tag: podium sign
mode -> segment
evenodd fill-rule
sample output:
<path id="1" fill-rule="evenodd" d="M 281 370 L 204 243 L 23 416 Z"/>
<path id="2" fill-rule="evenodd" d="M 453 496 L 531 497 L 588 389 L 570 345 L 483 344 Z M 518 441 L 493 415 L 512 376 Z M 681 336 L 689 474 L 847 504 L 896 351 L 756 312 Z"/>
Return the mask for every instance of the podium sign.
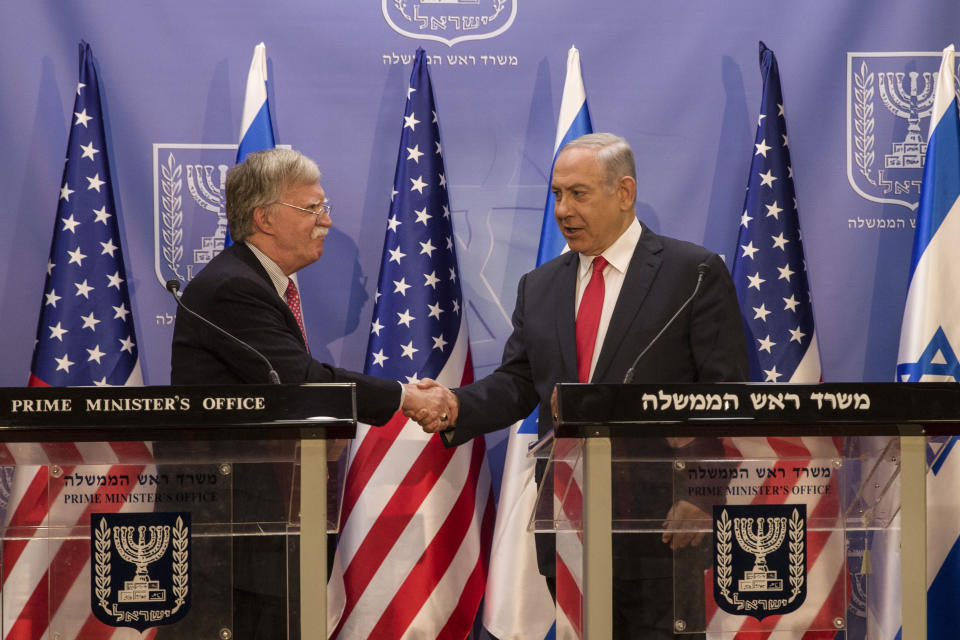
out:
<path id="1" fill-rule="evenodd" d="M 46 630 L 50 637 L 71 636 L 81 629 L 129 628 L 130 638 L 155 627 L 158 638 L 238 638 L 251 634 L 244 621 L 244 597 L 280 616 L 274 625 L 284 638 L 310 638 L 326 625 L 326 536 L 339 528 L 340 447 L 335 439 L 352 438 L 356 429 L 354 385 L 336 385 L 184 387 L 0 389 L 0 485 L 8 489 L 3 521 L 4 633 L 16 623 Z"/>
<path id="2" fill-rule="evenodd" d="M 900 478 L 911 466 L 901 458 L 901 433 L 910 444 L 921 434 L 960 432 L 960 390 L 956 385 L 892 384 L 866 385 L 775 385 L 763 384 L 614 385 L 558 384 L 558 422 L 554 447 L 540 447 L 549 456 L 532 525 L 538 531 L 555 531 L 559 559 L 579 581 L 573 593 L 561 593 L 563 581 L 557 580 L 558 602 L 580 602 L 581 609 L 567 618 L 583 620 L 584 637 L 606 637 L 611 631 L 612 594 L 631 580 L 665 578 L 673 593 L 655 606 L 672 606 L 673 633 L 765 633 L 776 631 L 842 631 L 861 624 L 870 596 L 866 588 L 870 548 L 903 535 L 923 540 L 923 488 L 901 504 Z M 903 599 L 906 632 L 923 596 L 905 588 Z M 922 561 L 903 559 L 904 571 L 923 572 Z M 904 532 L 895 517 L 902 510 Z M 911 463 L 923 469 L 922 456 Z"/>

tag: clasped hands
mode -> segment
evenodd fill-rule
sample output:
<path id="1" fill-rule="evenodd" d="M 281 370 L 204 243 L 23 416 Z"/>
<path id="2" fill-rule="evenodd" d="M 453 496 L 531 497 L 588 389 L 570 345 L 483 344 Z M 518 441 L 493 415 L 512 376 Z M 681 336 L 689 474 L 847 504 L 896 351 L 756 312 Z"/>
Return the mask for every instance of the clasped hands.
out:
<path id="1" fill-rule="evenodd" d="M 435 433 L 453 427 L 457 418 L 459 407 L 459 403 L 455 395 L 448 389 L 431 378 L 425 378 L 415 383 L 404 384 L 405 394 L 402 409 L 403 414 L 407 417 L 414 420 L 428 433 Z"/>

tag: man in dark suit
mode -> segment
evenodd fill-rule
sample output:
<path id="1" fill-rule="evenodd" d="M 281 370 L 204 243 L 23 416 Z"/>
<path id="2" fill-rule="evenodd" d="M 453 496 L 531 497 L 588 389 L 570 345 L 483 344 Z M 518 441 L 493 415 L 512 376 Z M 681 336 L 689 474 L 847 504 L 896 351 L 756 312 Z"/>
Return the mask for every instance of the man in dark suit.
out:
<path id="1" fill-rule="evenodd" d="M 313 360 L 308 350 L 296 282 L 289 276 L 321 258 L 327 233 L 332 225 L 329 207 L 316 163 L 294 150 L 276 149 L 251 154 L 228 172 L 226 183 L 226 213 L 234 243 L 219 254 L 194 277 L 184 290 L 182 301 L 190 309 L 258 350 L 269 362 L 269 366 L 253 352 L 179 308 L 173 334 L 171 383 L 178 385 L 269 383 L 268 372 L 272 366 L 282 383 L 348 382 L 356 384 L 358 420 L 371 424 L 385 424 L 401 407 L 407 415 L 417 411 L 439 421 L 442 407 L 440 390 L 420 390 L 416 386 L 364 375 Z M 235 627 L 233 638 L 286 638 L 284 535 L 238 537 L 233 554 Z M 251 464 L 233 474 L 232 507 L 234 522 L 285 521 L 291 478 L 278 478 L 272 464 Z M 219 569 L 229 575 L 227 566 Z"/>
<path id="2" fill-rule="evenodd" d="M 699 264 L 708 265 L 700 293 L 646 354 L 636 370 L 634 380 L 641 383 L 743 381 L 748 375 L 745 337 L 733 282 L 722 260 L 702 247 L 656 234 L 635 219 L 636 178 L 633 154 L 625 140 L 611 134 L 591 134 L 567 143 L 556 160 L 551 187 L 556 199 L 555 217 L 570 251 L 524 275 L 519 283 L 511 337 L 506 342 L 501 367 L 483 379 L 458 390 L 448 400 L 449 423 L 426 417 L 420 421 L 426 431 L 444 431 L 444 440 L 450 447 L 521 420 L 540 404 L 540 434 L 549 432 L 553 388 L 557 382 L 621 382 L 634 359 L 651 342 L 696 287 Z M 617 638 L 672 637 L 673 549 L 699 544 L 701 536 L 666 534 L 659 545 L 644 538 L 629 549 L 627 540 L 614 538 L 614 630 Z M 643 513 L 657 513 L 674 522 L 708 517 L 701 506 L 682 500 L 674 502 L 669 472 L 665 477 L 634 477 L 634 507 Z M 643 457 L 665 459 L 719 452 L 719 443 L 688 440 L 644 441 Z M 537 539 L 542 571 L 550 575 L 546 560 L 553 550 Z M 623 451 L 633 443 L 615 443 L 613 454 L 638 455 L 639 451 Z M 690 576 L 693 587 L 702 590 L 702 574 Z"/>

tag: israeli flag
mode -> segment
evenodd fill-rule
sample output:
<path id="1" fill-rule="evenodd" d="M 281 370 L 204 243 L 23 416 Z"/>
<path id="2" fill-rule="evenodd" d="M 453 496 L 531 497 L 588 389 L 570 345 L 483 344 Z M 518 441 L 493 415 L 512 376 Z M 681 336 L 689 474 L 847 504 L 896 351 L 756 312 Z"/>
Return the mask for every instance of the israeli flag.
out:
<path id="1" fill-rule="evenodd" d="M 275 143 L 267 96 L 267 70 L 265 44 L 261 42 L 255 47 L 252 61 L 249 69 L 246 87 L 236 162 L 241 163 L 249 153 L 274 148 Z"/>
<path id="2" fill-rule="evenodd" d="M 567 142 L 586 134 L 593 133 L 580 67 L 580 55 L 576 47 L 572 46 L 568 53 L 567 69 L 558 122 L 558 126 L 554 149 L 554 162 L 559 151 Z M 566 250 L 566 243 L 554 218 L 555 198 L 551 190 L 553 166 L 548 183 L 548 190 L 537 258 L 537 267 L 559 255 Z"/>
<path id="3" fill-rule="evenodd" d="M 538 413 L 536 409 L 528 418 L 510 428 L 492 545 L 483 616 L 483 626 L 499 640 L 555 637 L 553 601 L 538 568 L 534 536 L 527 528 L 536 500 L 537 487 L 534 480 L 535 462 L 527 453 L 530 446 L 536 439 Z M 559 150 L 566 142 L 592 131 L 581 72 L 579 51 L 572 46 L 568 53 L 567 67 L 554 150 L 554 163 Z M 536 265 L 541 265 L 566 250 L 566 244 L 554 218 L 554 197 L 549 188 L 552 178 L 552 165 Z"/>
<path id="4" fill-rule="evenodd" d="M 960 365 L 956 357 L 960 336 L 960 262 L 956 254 L 960 241 L 960 124 L 954 75 L 954 48 L 951 44 L 944 51 L 938 76 L 930 126 L 910 271 L 910 278 L 899 346 L 897 380 L 903 382 L 930 381 L 960 381 Z M 960 591 L 960 455 L 954 438 L 940 443 L 930 440 L 932 462 L 927 478 L 927 537 L 928 635 L 932 638 L 955 637 L 960 624 L 960 609 L 956 605 L 956 595 Z"/>
<path id="5" fill-rule="evenodd" d="M 255 48 L 248 74 L 244 101 L 236 163 L 243 162 L 247 155 L 257 151 L 274 148 L 275 142 L 267 95 L 267 70 L 265 45 L 262 41 Z M 228 231 L 225 241 L 225 247 L 233 243 Z"/>

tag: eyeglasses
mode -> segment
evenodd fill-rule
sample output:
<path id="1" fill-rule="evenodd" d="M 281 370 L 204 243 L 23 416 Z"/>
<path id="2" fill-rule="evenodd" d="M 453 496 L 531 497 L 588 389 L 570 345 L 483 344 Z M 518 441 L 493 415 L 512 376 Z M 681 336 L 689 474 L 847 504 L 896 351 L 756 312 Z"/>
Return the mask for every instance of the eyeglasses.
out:
<path id="1" fill-rule="evenodd" d="M 331 218 L 332 206 L 329 201 L 317 204 L 315 210 L 294 205 L 281 201 L 274 203 L 284 205 L 315 216 L 319 219 L 321 215 L 325 214 Z"/>

